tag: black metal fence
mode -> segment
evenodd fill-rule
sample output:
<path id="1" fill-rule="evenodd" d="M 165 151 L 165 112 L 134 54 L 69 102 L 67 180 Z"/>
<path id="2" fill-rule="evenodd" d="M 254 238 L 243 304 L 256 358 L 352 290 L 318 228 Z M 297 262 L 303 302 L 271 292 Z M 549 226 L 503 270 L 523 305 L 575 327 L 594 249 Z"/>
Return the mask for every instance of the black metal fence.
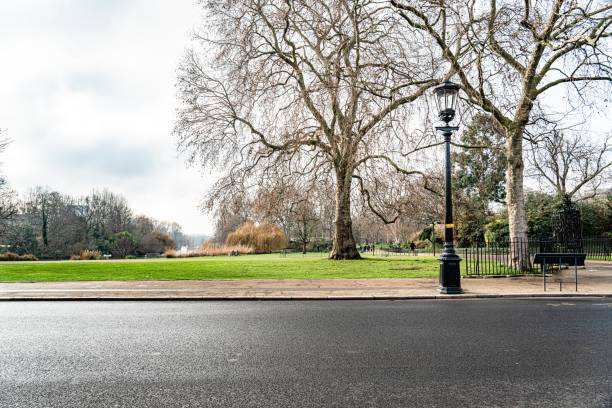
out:
<path id="1" fill-rule="evenodd" d="M 590 238 L 586 239 L 583 239 L 583 252 L 587 254 L 587 260 L 593 260 L 612 261 L 612 238 Z"/>
<path id="2" fill-rule="evenodd" d="M 599 260 L 612 261 L 612 238 L 584 238 L 578 243 L 571 243 L 552 240 L 539 240 L 533 239 L 483 243 L 458 250 L 463 259 L 462 265 L 467 276 L 519 275 L 527 273 L 541 273 L 540 265 L 532 263 L 533 256 L 537 253 L 587 253 L 587 260 Z"/>

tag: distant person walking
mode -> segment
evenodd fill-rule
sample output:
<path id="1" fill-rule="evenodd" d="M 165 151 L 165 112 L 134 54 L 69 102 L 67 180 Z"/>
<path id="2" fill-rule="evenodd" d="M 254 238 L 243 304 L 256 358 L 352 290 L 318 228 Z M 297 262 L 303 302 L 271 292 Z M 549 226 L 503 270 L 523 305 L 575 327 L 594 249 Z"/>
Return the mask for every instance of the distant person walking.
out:
<path id="1" fill-rule="evenodd" d="M 416 246 L 414 242 L 415 241 L 411 241 L 410 246 L 411 251 L 413 256 L 417 256 Z"/>

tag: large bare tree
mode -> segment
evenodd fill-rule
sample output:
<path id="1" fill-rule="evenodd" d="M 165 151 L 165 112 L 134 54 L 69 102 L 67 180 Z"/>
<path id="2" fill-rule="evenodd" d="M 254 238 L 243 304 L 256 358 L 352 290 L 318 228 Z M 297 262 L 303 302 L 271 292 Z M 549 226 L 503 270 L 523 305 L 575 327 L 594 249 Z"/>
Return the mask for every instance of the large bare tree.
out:
<path id="1" fill-rule="evenodd" d="M 595 197 L 602 184 L 609 184 L 612 177 L 612 135 L 608 135 L 600 141 L 594 140 L 589 140 L 589 136 L 585 136 L 571 131 L 553 131 L 534 140 L 530 149 L 528 160 L 533 170 L 531 174 L 539 181 L 551 187 L 558 196 L 583 200 Z"/>
<path id="2" fill-rule="evenodd" d="M 421 36 L 408 26 L 391 8 L 386 0 L 335 0 L 325 1 L 293 0 L 226 0 L 203 2 L 207 14 L 205 30 L 195 36 L 195 45 L 185 56 L 178 73 L 178 91 L 181 104 L 176 125 L 180 148 L 189 154 L 189 159 L 222 170 L 223 176 L 214 189 L 229 189 L 258 177 L 298 177 L 312 180 L 321 174 L 330 174 L 335 181 L 335 220 L 332 259 L 354 259 L 359 257 L 352 231 L 351 198 L 355 177 L 359 180 L 359 189 L 374 207 L 377 181 L 401 183 L 422 173 L 411 169 L 410 155 L 428 144 L 426 135 L 409 131 L 408 119 L 420 116 L 408 107 L 440 79 L 434 79 L 440 66 L 421 41 Z M 279 176 L 278 167 L 287 172 Z"/>
<path id="3" fill-rule="evenodd" d="M 429 37 L 432 45 L 446 61 L 449 75 L 453 75 L 458 81 L 470 103 L 489 113 L 506 136 L 507 180 L 507 201 L 511 238 L 520 240 L 527 239 L 527 226 L 524 208 L 523 162 L 523 138 L 533 121 L 550 113 L 546 97 L 559 96 L 560 89 L 564 87 L 573 91 L 569 102 L 575 105 L 589 103 L 588 91 L 594 89 L 596 81 L 599 89 L 609 93 L 612 74 L 610 43 L 612 16 L 612 3 L 605 0 L 469 0 L 465 1 L 443 0 L 391 0 L 401 16 L 413 27 Z M 526 254 L 514 250 L 519 266 L 528 267 Z"/>

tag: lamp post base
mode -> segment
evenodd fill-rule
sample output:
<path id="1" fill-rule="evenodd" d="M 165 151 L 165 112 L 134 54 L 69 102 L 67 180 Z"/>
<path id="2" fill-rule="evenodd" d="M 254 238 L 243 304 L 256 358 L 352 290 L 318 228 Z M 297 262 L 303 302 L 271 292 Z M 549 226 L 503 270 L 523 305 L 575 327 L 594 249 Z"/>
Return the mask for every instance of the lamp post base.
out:
<path id="1" fill-rule="evenodd" d="M 443 294 L 447 294 L 451 295 L 456 294 L 463 294 L 464 292 L 462 288 L 458 287 L 439 287 L 438 289 L 439 293 Z"/>
<path id="2" fill-rule="evenodd" d="M 444 253 L 440 259 L 439 288 L 439 292 L 443 294 L 460 294 L 465 293 L 461 287 L 460 274 L 460 264 L 461 258 L 455 254 L 448 254 Z"/>

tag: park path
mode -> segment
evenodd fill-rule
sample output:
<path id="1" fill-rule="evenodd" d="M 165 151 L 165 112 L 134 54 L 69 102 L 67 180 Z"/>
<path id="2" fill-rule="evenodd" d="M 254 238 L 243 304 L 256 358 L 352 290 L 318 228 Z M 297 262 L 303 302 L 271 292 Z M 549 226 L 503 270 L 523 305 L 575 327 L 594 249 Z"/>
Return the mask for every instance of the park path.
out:
<path id="1" fill-rule="evenodd" d="M 150 281 L 92 281 L 86 282 L 0 283 L 0 300 L 69 299 L 195 299 L 307 299 L 378 298 L 382 299 L 397 298 L 441 298 L 448 297 L 437 292 L 437 281 L 433 279 L 415 278 L 413 279 L 326 279 L 280 280 Z M 507 277 L 499 278 L 462 278 L 462 285 L 465 291 L 464 297 L 574 295 L 612 296 L 612 263 L 598 262 L 588 262 L 586 268 L 578 269 L 578 291 L 575 290 L 574 275 L 573 269 L 563 271 L 560 275 L 548 276 L 547 292 L 544 292 L 542 276 Z"/>

